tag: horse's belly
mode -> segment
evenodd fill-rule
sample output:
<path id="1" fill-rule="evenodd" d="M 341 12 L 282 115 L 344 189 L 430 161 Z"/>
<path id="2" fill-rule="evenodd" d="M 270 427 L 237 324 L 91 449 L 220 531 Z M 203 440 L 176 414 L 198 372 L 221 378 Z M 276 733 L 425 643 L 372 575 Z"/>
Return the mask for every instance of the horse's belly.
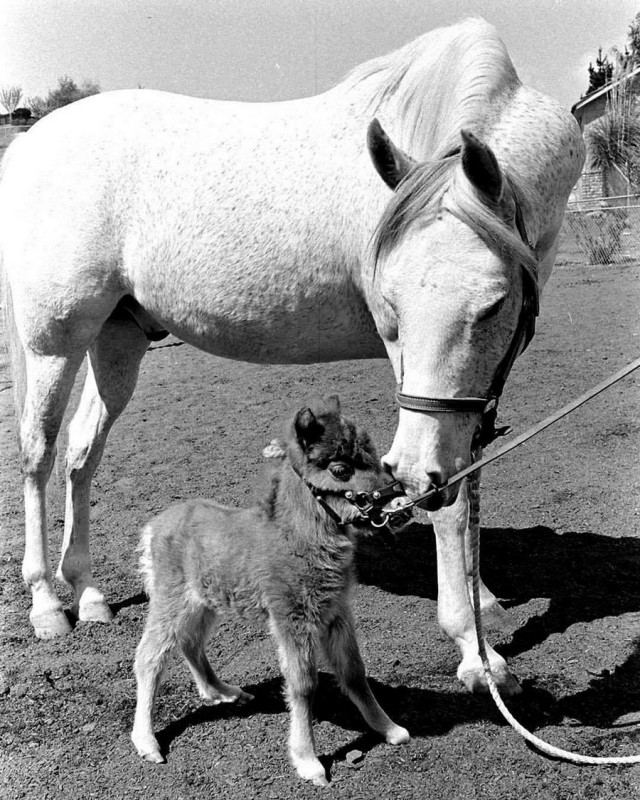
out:
<path id="1" fill-rule="evenodd" d="M 371 316 L 362 300 L 346 291 L 343 298 L 327 297 L 277 297 L 266 291 L 259 296 L 238 294 L 235 298 L 215 296 L 215 291 L 200 290 L 197 297 L 190 291 L 144 306 L 172 333 L 190 344 L 218 356 L 260 363 L 308 363 L 348 359 L 384 357 L 385 351 Z"/>

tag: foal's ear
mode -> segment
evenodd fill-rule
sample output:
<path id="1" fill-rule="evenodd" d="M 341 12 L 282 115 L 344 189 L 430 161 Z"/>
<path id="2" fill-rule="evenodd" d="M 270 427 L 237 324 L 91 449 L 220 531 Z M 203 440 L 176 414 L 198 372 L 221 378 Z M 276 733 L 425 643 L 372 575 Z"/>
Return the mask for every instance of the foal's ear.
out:
<path id="1" fill-rule="evenodd" d="M 418 163 L 394 144 L 383 129 L 378 119 L 374 118 L 368 127 L 367 138 L 367 145 L 371 159 L 379 175 L 393 191 L 413 168 Z"/>
<path id="2" fill-rule="evenodd" d="M 340 416 L 341 410 L 341 406 L 339 396 L 335 393 L 324 398 L 324 403 L 327 409 Z"/>
<path id="3" fill-rule="evenodd" d="M 492 203 L 497 203 L 502 195 L 503 179 L 500 167 L 492 149 L 468 130 L 462 129 L 461 134 L 463 143 L 461 157 L 463 170 L 468 179 L 479 193 L 484 196 Z"/>
<path id="4" fill-rule="evenodd" d="M 294 421 L 294 425 L 296 436 L 301 447 L 305 450 L 318 441 L 324 431 L 324 427 L 320 424 L 310 408 L 304 408 L 299 411 L 296 416 Z"/>

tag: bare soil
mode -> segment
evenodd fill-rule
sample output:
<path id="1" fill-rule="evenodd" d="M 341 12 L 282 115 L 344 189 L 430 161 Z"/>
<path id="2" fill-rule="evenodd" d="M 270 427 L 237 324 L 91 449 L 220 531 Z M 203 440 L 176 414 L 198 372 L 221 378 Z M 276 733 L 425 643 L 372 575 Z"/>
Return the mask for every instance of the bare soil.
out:
<path id="1" fill-rule="evenodd" d="M 264 367 L 215 359 L 170 339 L 155 345 L 145 359 L 136 396 L 115 429 L 95 483 L 93 513 L 94 568 L 116 614 L 111 626 L 79 624 L 68 638 L 50 642 L 35 641 L 28 623 L 29 598 L 20 579 L 23 548 L 21 492 L 8 369 L 3 359 L 0 369 L 0 798 L 75 798 L 307 798 L 323 791 L 298 781 L 286 757 L 287 717 L 275 652 L 265 630 L 228 617 L 210 645 L 211 659 L 223 679 L 240 684 L 257 697 L 251 705 L 240 709 L 202 706 L 185 667 L 176 661 L 168 674 L 158 706 L 157 728 L 169 762 L 159 767 L 138 760 L 129 739 L 136 694 L 131 664 L 147 608 L 135 555 L 139 527 L 148 517 L 179 497 L 210 496 L 231 504 L 247 504 L 258 490 L 262 447 L 279 430 L 282 419 L 313 393 L 339 392 L 345 408 L 369 427 L 383 452 L 391 442 L 396 419 L 391 368 L 382 360 L 299 367 Z M 497 639 L 525 691 L 510 707 L 525 725 L 553 743 L 591 754 L 623 755 L 640 752 L 640 407 L 639 378 L 633 375 L 484 472 L 483 569 L 485 580 L 512 612 L 516 630 Z M 456 679 L 457 653 L 437 628 L 434 537 L 427 519 L 420 518 L 390 545 L 375 536 L 362 540 L 357 558 L 360 581 L 355 600 L 361 643 L 375 693 L 393 718 L 412 732 L 411 744 L 393 749 L 368 732 L 356 711 L 342 698 L 328 673 L 322 673 L 315 711 L 318 748 L 331 773 L 333 798 L 427 798 L 627 799 L 640 793 L 640 768 L 577 767 L 543 757 L 532 750 L 502 721 L 489 698 L 467 695 Z M 519 433 L 638 356 L 640 349 L 640 266 L 629 264 L 607 267 L 559 266 L 546 291 L 536 339 L 515 368 L 502 401 L 502 417 Z M 51 550 L 58 555 L 62 531 L 61 492 L 52 502 Z"/>

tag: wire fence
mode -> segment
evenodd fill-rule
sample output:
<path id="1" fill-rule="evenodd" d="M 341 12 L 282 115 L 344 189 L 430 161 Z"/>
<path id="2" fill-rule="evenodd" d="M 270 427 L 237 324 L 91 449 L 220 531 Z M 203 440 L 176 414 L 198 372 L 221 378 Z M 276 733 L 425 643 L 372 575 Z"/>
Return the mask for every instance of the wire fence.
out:
<path id="1" fill-rule="evenodd" d="M 594 265 L 631 262 L 640 260 L 640 197 L 632 196 L 597 198 L 568 204 L 563 225 L 560 233 L 558 255 L 556 260 L 558 264 L 590 264 Z"/>

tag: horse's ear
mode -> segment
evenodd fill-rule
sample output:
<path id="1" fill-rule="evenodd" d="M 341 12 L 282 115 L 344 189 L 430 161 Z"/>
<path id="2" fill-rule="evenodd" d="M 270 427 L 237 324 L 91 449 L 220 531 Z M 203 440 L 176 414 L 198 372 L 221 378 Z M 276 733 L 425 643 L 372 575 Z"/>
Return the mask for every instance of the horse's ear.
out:
<path id="1" fill-rule="evenodd" d="M 391 189 L 395 190 L 398 185 L 414 167 L 417 162 L 398 148 L 394 144 L 383 129 L 378 119 L 374 118 L 368 127 L 367 138 L 367 145 L 371 159 L 379 175 Z"/>
<path id="2" fill-rule="evenodd" d="M 479 193 L 487 198 L 490 202 L 497 203 L 502 195 L 503 185 L 503 179 L 501 170 L 497 160 L 491 148 L 479 139 L 470 131 L 463 129 L 461 133 L 463 143 L 461 156 L 462 164 L 465 175 Z"/>
<path id="3" fill-rule="evenodd" d="M 315 443 L 319 440 L 324 430 L 323 426 L 320 424 L 310 408 L 304 408 L 297 413 L 294 422 L 295 433 L 299 444 L 305 450 Z"/>

